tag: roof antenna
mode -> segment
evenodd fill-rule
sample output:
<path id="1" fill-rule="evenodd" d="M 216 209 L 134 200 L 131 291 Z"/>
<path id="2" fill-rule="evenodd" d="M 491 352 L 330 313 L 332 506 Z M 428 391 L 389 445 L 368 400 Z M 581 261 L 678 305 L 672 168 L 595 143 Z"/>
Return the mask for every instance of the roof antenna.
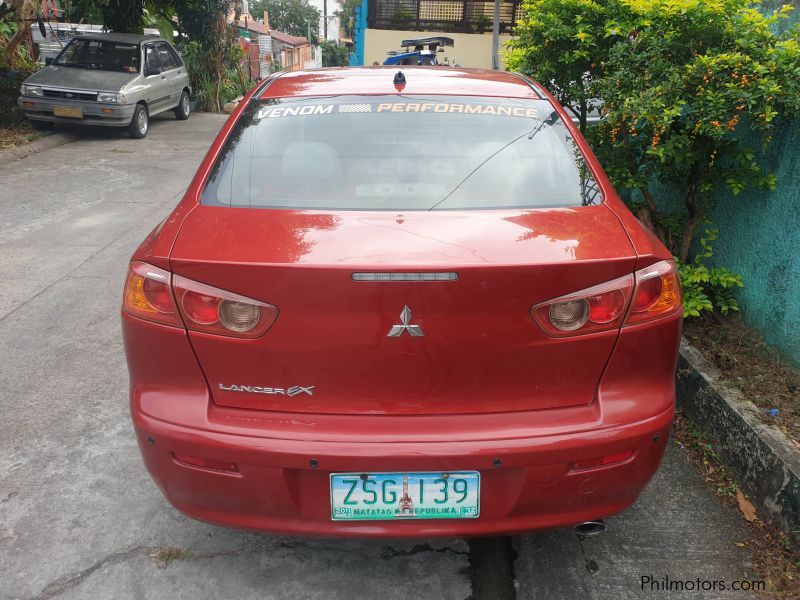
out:
<path id="1" fill-rule="evenodd" d="M 393 81 L 395 87 L 398 92 L 402 92 L 404 88 L 406 83 L 406 79 L 402 71 L 398 71 L 395 75 Z"/>

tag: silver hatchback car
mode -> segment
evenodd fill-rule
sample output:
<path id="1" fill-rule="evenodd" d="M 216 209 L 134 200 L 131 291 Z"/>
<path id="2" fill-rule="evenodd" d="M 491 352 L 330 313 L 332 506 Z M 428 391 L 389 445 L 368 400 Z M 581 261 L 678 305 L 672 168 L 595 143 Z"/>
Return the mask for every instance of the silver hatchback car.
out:
<path id="1" fill-rule="evenodd" d="M 18 106 L 35 125 L 44 128 L 56 123 L 65 123 L 127 127 L 132 138 L 144 138 L 148 131 L 150 117 L 169 110 L 174 111 L 177 119 L 184 120 L 190 116 L 190 88 L 187 70 L 180 56 L 166 40 L 156 36 L 119 33 L 79 34 L 44 68 L 30 76 L 22 85 Z"/>

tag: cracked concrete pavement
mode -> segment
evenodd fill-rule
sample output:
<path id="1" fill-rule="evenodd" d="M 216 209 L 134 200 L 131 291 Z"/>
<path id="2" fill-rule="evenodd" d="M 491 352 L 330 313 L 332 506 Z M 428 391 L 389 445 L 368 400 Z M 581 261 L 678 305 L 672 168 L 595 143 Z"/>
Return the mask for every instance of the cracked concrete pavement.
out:
<path id="1" fill-rule="evenodd" d="M 147 139 L 136 142 L 118 131 L 82 131 L 78 141 L 0 166 L 0 445 L 0 598 L 354 598 L 419 598 L 466 599 L 472 595 L 469 546 L 464 540 L 370 541 L 296 539 L 239 532 L 192 521 L 169 506 L 150 479 L 140 461 L 128 415 L 127 376 L 120 338 L 118 311 L 127 260 L 139 241 L 174 207 L 224 117 L 197 113 L 187 122 L 156 118 Z M 646 574 L 731 580 L 750 576 L 746 552 L 734 546 L 743 536 L 740 523 L 716 503 L 680 452 L 672 448 L 664 467 L 636 507 L 613 520 L 606 536 L 580 541 L 570 530 L 516 537 L 517 598 L 652 597 L 638 590 L 639 577 Z"/>

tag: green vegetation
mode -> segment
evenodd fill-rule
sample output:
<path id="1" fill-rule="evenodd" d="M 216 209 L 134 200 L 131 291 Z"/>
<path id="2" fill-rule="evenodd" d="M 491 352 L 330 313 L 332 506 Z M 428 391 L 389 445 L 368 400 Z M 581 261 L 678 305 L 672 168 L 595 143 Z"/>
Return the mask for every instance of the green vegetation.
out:
<path id="1" fill-rule="evenodd" d="M 334 41 L 326 40 L 320 43 L 322 54 L 322 67 L 333 67 L 348 66 L 348 53 L 346 48 L 338 45 Z"/>
<path id="2" fill-rule="evenodd" d="M 684 310 L 684 316 L 699 317 L 702 312 L 712 312 L 716 309 L 723 314 L 740 309 L 733 295 L 733 290 L 737 287 L 743 287 L 742 277 L 725 268 L 713 268 L 706 265 L 706 261 L 713 256 L 711 244 L 717 236 L 717 230 L 706 229 L 704 236 L 700 238 L 699 242 L 701 249 L 689 264 L 678 263 L 678 269 L 683 290 Z"/>
<path id="3" fill-rule="evenodd" d="M 250 4 L 250 10 L 253 16 L 260 18 L 267 9 L 269 16 L 270 28 L 281 32 L 300 37 L 308 37 L 310 28 L 312 45 L 319 45 L 319 25 L 321 17 L 319 10 L 309 4 L 308 0 L 256 0 Z"/>
<path id="4" fill-rule="evenodd" d="M 726 270 L 702 270 L 697 263 L 687 263 L 698 226 L 706 220 L 709 209 L 725 188 L 740 198 L 749 186 L 773 189 L 777 178 L 758 163 L 777 124 L 800 113 L 800 27 L 780 32 L 780 25 L 793 9 L 787 5 L 766 16 L 746 0 L 610 0 L 602 3 L 589 0 L 525 0 L 524 16 L 517 29 L 518 38 L 510 43 L 505 60 L 510 69 L 527 73 L 551 87 L 560 101 L 571 106 L 617 190 L 630 193 L 637 216 L 667 244 L 682 264 L 682 280 L 691 298 L 700 283 L 707 302 L 697 295 L 688 315 L 715 307 L 724 312 L 735 308 L 729 289 L 738 286 Z M 652 183 L 658 181 L 680 191 L 682 205 L 677 212 L 668 213 L 652 194 Z M 603 98 L 605 119 L 595 128 L 586 128 L 586 102 L 593 98 Z M 707 286 L 724 290 L 721 296 Z M 701 260 L 709 252 L 702 247 Z"/>

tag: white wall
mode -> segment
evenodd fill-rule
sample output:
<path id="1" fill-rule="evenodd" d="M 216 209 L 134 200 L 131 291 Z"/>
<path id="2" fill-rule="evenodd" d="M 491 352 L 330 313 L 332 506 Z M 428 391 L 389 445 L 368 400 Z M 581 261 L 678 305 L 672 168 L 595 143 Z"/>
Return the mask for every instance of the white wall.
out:
<path id="1" fill-rule="evenodd" d="M 338 17 L 329 19 L 328 26 L 328 40 L 338 41 L 339 37 L 339 20 Z M 322 38 L 324 29 L 323 28 L 323 21 L 324 17 L 323 8 L 323 0 L 309 0 L 309 4 L 317 8 L 322 16 L 319 23 L 319 34 L 321 40 Z M 333 17 L 341 8 L 341 4 L 336 0 L 327 0 L 327 13 L 329 17 Z"/>
<path id="2" fill-rule="evenodd" d="M 407 31 L 367 29 L 365 35 L 364 65 L 372 65 L 376 60 L 380 65 L 385 61 L 387 50 L 402 50 L 399 44 L 403 39 L 439 36 L 445 36 L 454 39 L 454 48 L 444 48 L 445 52 L 438 54 L 440 64 L 444 62 L 445 57 L 449 58 L 450 64 L 456 63 L 463 67 L 483 68 L 490 69 L 492 65 L 492 34 L 473 34 Z M 510 35 L 501 35 L 500 40 L 501 57 L 500 64 L 503 69 L 502 51 L 503 45 L 510 39 Z"/>

